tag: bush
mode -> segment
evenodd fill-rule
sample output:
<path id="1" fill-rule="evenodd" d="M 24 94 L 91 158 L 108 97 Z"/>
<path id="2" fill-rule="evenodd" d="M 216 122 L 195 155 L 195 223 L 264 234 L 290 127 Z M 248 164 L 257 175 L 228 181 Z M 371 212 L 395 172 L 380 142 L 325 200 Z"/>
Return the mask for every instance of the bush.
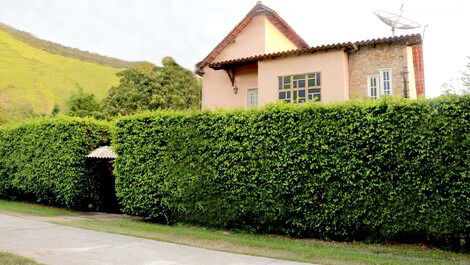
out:
<path id="1" fill-rule="evenodd" d="M 96 147 L 109 142 L 109 126 L 90 119 L 84 119 L 65 117 L 49 119 L 42 119 L 18 125 L 0 127 L 0 197 L 8 199 L 30 200 L 51 205 L 80 209 L 100 209 L 101 199 L 98 191 L 100 183 L 85 166 L 86 155 Z"/>
<path id="2" fill-rule="evenodd" d="M 259 110 L 180 113 L 176 112 L 146 113 L 118 120 L 113 145 L 119 156 L 115 164 L 117 194 L 127 214 L 145 216 L 167 223 L 181 222 L 266 233 L 279 233 L 293 236 L 340 240 L 391 241 L 412 241 L 429 242 L 448 247 L 468 249 L 470 235 L 470 147 L 470 96 L 413 101 L 386 100 L 359 105 L 354 103 L 335 105 L 312 104 L 298 107 L 284 104 L 269 106 Z"/>

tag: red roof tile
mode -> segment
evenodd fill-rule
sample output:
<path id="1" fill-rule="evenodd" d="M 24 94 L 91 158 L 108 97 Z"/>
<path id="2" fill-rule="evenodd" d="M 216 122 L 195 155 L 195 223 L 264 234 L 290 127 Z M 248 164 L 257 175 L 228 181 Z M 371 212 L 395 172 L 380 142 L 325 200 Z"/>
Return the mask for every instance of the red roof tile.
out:
<path id="1" fill-rule="evenodd" d="M 312 53 L 333 49 L 339 49 L 350 50 L 364 46 L 381 44 L 388 43 L 400 43 L 406 45 L 413 45 L 422 43 L 421 34 L 412 34 L 410 35 L 406 35 L 382 38 L 372 39 L 354 42 L 350 42 L 331 44 L 318 46 L 307 48 L 296 49 L 272 53 L 256 55 L 247 57 L 234 59 L 211 63 L 209 66 L 214 69 L 222 69 L 239 65 L 254 63 L 261 60 L 297 55 Z"/>

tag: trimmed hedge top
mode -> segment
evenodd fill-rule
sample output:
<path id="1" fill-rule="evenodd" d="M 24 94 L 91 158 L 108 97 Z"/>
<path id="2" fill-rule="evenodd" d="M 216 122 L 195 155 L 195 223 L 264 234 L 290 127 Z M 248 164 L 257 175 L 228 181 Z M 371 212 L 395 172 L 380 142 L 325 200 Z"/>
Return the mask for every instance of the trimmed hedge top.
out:
<path id="1" fill-rule="evenodd" d="M 116 161 L 117 191 L 125 213 L 150 217 L 163 222 L 187 222 L 211 226 L 305 237 L 342 240 L 406 240 L 426 241 L 448 246 L 468 248 L 470 225 L 470 144 L 470 96 L 413 101 L 388 99 L 365 104 L 352 103 L 332 105 L 314 104 L 302 106 L 274 105 L 258 110 L 179 113 L 175 112 L 146 113 L 119 119 L 112 143 L 119 156 Z"/>
<path id="2" fill-rule="evenodd" d="M 41 119 L 21 124 L 0 127 L 0 197 L 12 199 L 26 199 L 52 205 L 83 209 L 99 209 L 100 199 L 97 191 L 100 183 L 93 177 L 89 169 L 85 167 L 85 156 L 97 146 L 109 143 L 109 136 L 110 126 L 106 123 L 100 122 L 90 119 L 85 119 L 66 117 L 60 117 L 51 119 Z"/>

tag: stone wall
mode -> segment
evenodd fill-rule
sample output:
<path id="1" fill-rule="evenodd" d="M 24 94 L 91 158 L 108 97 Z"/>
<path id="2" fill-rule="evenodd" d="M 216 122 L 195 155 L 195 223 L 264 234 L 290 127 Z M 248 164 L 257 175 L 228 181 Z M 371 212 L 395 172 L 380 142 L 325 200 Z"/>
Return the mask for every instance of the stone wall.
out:
<path id="1" fill-rule="evenodd" d="M 407 65 L 406 45 L 402 44 L 381 44 L 379 45 L 361 46 L 358 50 L 349 52 L 349 73 L 350 99 L 361 98 L 368 97 L 367 84 L 367 75 L 379 74 L 380 69 L 387 68 L 392 68 L 392 82 L 393 94 L 403 96 L 404 86 L 402 75 L 403 68 Z"/>

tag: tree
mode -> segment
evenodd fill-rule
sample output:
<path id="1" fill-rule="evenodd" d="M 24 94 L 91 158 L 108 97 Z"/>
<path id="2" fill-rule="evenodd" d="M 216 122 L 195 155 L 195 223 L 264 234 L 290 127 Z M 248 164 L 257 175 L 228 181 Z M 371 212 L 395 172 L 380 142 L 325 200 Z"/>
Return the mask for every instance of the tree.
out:
<path id="1" fill-rule="evenodd" d="M 128 115 L 143 110 L 173 109 L 177 110 L 196 109 L 200 107 L 201 89 L 201 84 L 199 79 L 190 71 L 180 66 L 170 57 L 165 57 L 162 61 L 162 68 L 149 63 L 141 63 L 134 67 L 122 71 L 117 74 L 120 78 L 119 85 L 111 88 L 103 103 L 105 112 L 108 117 Z"/>
<path id="2" fill-rule="evenodd" d="M 85 93 L 81 87 L 78 87 L 77 92 L 73 93 L 67 101 L 66 104 L 68 111 L 65 113 L 70 116 L 83 117 L 93 117 L 98 119 L 102 119 L 103 117 L 101 104 L 96 100 L 94 95 L 90 93 Z"/>
<path id="3" fill-rule="evenodd" d="M 53 116 L 53 117 L 57 115 L 57 113 L 58 115 L 60 111 L 60 107 L 57 103 L 55 104 L 54 105 L 54 106 L 51 112 L 51 116 Z"/>
<path id="4" fill-rule="evenodd" d="M 462 79 L 463 83 L 463 93 L 466 94 L 470 94 L 470 57 L 468 57 L 469 61 L 467 64 L 465 72 L 464 71 Z"/>
<path id="5" fill-rule="evenodd" d="M 466 68 L 464 72 L 462 72 L 462 77 L 458 79 L 452 79 L 445 83 L 441 85 L 441 90 L 445 95 L 454 94 L 461 95 L 470 94 L 470 61 L 469 61 L 466 66 Z M 470 60 L 470 56 L 469 59 Z"/>

